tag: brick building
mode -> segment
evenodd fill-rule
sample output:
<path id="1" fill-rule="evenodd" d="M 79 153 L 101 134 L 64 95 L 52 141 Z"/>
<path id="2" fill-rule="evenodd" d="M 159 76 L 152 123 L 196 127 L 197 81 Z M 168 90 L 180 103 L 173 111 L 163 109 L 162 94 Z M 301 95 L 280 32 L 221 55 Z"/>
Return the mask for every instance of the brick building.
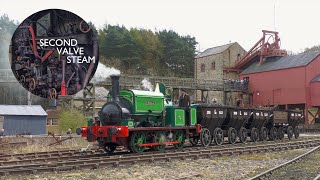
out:
<path id="1" fill-rule="evenodd" d="M 226 69 L 234 66 L 237 59 L 244 55 L 246 51 L 236 42 L 232 43 L 207 49 L 195 57 L 195 79 L 210 80 L 218 80 L 239 79 L 239 74 L 235 72 L 228 72 Z M 229 105 L 235 105 L 236 97 L 238 93 L 232 93 L 226 97 L 223 91 L 218 91 L 208 91 L 210 92 L 204 93 L 206 98 L 203 100 L 210 102 L 214 97 L 217 101 L 217 103 Z M 201 94 L 202 92 L 198 90 L 196 94 L 196 100 L 201 102 Z"/>

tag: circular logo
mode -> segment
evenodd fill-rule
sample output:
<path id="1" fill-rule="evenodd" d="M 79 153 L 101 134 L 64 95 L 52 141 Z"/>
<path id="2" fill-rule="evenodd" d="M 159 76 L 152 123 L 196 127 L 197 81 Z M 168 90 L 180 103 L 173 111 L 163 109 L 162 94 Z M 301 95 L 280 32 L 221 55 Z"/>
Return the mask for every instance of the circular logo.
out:
<path id="1" fill-rule="evenodd" d="M 48 9 L 33 14 L 24 20 L 17 28 L 11 40 L 10 53 L 10 62 L 12 71 L 17 79 L 27 90 L 36 95 L 45 98 L 54 99 L 60 96 L 73 95 L 85 87 L 89 82 L 94 74 L 97 67 L 99 58 L 98 45 L 96 34 L 90 25 L 81 18 L 75 14 L 64 10 L 56 9 Z"/>

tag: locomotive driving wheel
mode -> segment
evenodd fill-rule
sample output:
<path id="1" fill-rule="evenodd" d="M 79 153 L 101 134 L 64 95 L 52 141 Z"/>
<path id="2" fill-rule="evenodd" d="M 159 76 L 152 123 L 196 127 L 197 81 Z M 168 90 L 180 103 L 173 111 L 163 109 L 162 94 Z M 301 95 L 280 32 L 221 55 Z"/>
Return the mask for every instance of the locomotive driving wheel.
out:
<path id="1" fill-rule="evenodd" d="M 194 137 L 190 137 L 189 140 L 189 141 L 192 146 L 196 146 L 199 142 L 200 138 L 199 136 L 192 136 Z"/>
<path id="2" fill-rule="evenodd" d="M 220 128 L 216 128 L 214 131 L 214 141 L 216 145 L 222 145 L 224 141 L 224 139 L 223 130 Z"/>
<path id="3" fill-rule="evenodd" d="M 228 142 L 231 144 L 235 144 L 237 139 L 237 134 L 236 129 L 235 129 L 231 127 L 230 129 L 229 127 L 228 134 Z"/>
<path id="4" fill-rule="evenodd" d="M 288 126 L 287 129 L 287 133 L 288 139 L 292 140 L 291 139 L 293 138 L 293 133 L 294 135 L 292 126 Z"/>
<path id="5" fill-rule="evenodd" d="M 133 132 L 130 139 L 130 147 L 131 151 L 135 153 L 139 153 L 143 152 L 146 148 L 147 147 L 143 147 L 139 145 L 147 143 L 146 142 L 146 137 L 144 133 L 142 132 Z"/>
<path id="6" fill-rule="evenodd" d="M 274 127 L 273 126 L 270 130 L 269 136 L 269 140 L 273 141 L 277 139 L 277 129 Z"/>
<path id="7" fill-rule="evenodd" d="M 156 132 L 154 136 L 153 141 L 155 143 L 160 143 L 160 144 L 164 142 L 166 142 L 166 137 L 164 133 L 160 132 Z M 165 145 L 160 145 L 158 146 L 154 146 L 153 149 L 159 151 L 164 151 L 165 147 Z"/>
<path id="8" fill-rule="evenodd" d="M 251 131 L 250 139 L 254 142 L 257 142 L 259 137 L 259 132 L 257 128 L 252 128 Z"/>
<path id="9" fill-rule="evenodd" d="M 203 128 L 202 130 L 201 128 L 200 137 L 200 141 L 203 147 L 204 146 L 206 147 L 210 145 L 212 141 L 212 137 L 210 132 L 207 128 Z"/>
<path id="10" fill-rule="evenodd" d="M 298 128 L 296 127 L 295 126 L 293 133 L 294 131 L 294 136 L 297 140 L 299 137 L 300 133 Z"/>
<path id="11" fill-rule="evenodd" d="M 245 143 L 247 142 L 247 132 L 246 128 L 242 127 L 241 127 L 239 132 L 239 136 L 240 142 Z"/>
<path id="12" fill-rule="evenodd" d="M 174 141 L 178 141 L 180 143 L 178 144 L 174 144 L 174 147 L 178 149 L 182 148 L 184 145 L 185 140 L 185 136 L 183 131 L 179 130 L 179 131 L 174 132 Z"/>
<path id="13" fill-rule="evenodd" d="M 260 140 L 262 141 L 266 141 L 268 137 L 267 127 L 266 129 L 266 127 L 262 127 L 260 131 Z"/>
<path id="14" fill-rule="evenodd" d="M 279 127 L 278 130 L 278 139 L 281 140 L 284 138 L 284 132 L 282 127 Z"/>

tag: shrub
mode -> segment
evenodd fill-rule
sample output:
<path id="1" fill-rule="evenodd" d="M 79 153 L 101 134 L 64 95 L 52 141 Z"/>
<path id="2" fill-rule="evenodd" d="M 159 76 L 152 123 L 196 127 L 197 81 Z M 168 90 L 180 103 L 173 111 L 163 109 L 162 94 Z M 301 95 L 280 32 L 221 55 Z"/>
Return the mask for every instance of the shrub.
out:
<path id="1" fill-rule="evenodd" d="M 60 109 L 58 113 L 59 113 L 59 117 L 58 128 L 61 133 L 66 133 L 70 127 L 72 129 L 72 133 L 75 133 L 75 130 L 78 128 L 87 124 L 87 119 L 84 114 L 80 111 L 75 109 Z"/>

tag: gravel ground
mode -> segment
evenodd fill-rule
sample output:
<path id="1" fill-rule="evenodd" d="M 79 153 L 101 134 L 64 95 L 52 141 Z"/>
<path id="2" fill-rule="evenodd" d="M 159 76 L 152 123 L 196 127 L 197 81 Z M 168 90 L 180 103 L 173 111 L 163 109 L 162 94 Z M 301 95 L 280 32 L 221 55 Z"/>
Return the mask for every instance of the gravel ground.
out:
<path id="1" fill-rule="evenodd" d="M 313 153 L 310 155 L 305 159 L 295 164 L 290 165 L 274 173 L 271 178 L 274 179 L 289 179 L 293 180 L 298 179 L 296 180 L 305 179 L 312 179 L 316 177 L 316 176 L 320 174 L 320 151 L 316 151 L 318 152 Z"/>
<path id="2" fill-rule="evenodd" d="M 306 149 L 292 150 L 280 152 L 257 154 L 250 154 L 219 157 L 214 157 L 210 159 L 204 159 L 166 162 L 157 162 L 153 164 L 148 163 L 146 164 L 138 164 L 131 166 L 127 166 L 125 167 L 121 166 L 117 168 L 103 168 L 95 170 L 87 170 L 63 172 L 57 173 L 33 175 L 32 176 L 6 177 L 6 179 L 29 179 L 66 180 L 97 179 L 178 179 L 182 177 L 188 177 L 186 179 L 246 179 L 291 159 L 310 150 L 310 148 Z"/>

